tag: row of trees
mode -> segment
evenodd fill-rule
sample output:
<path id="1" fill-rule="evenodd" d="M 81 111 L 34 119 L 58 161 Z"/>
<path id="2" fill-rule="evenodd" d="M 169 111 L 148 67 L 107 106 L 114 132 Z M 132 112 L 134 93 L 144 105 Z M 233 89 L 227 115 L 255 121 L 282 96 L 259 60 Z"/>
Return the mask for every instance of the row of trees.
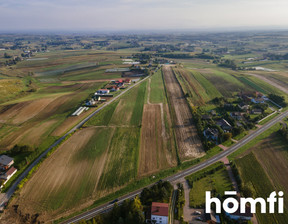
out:
<path id="1" fill-rule="evenodd" d="M 268 98 L 273 101 L 279 105 L 283 107 L 286 107 L 287 106 L 287 102 L 286 104 L 284 96 L 280 96 L 275 94 L 270 94 L 269 93 Z"/>

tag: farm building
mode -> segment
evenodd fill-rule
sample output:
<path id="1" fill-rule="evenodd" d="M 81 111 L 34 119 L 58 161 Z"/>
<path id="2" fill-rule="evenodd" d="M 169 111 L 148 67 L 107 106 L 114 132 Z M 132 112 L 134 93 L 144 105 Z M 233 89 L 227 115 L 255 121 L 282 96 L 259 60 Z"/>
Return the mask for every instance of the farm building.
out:
<path id="1" fill-rule="evenodd" d="M 99 90 L 95 93 L 95 95 L 100 94 L 107 94 L 111 91 L 107 89 L 101 89 Z"/>
<path id="2" fill-rule="evenodd" d="M 151 221 L 157 224 L 168 224 L 169 208 L 169 204 L 165 203 L 152 202 L 151 211 Z"/>
<path id="3" fill-rule="evenodd" d="M 2 180 L 3 182 L 2 186 L 6 184 L 6 183 L 17 171 L 17 169 L 13 167 L 10 168 L 10 169 L 1 174 L 0 178 L 1 182 Z"/>
<path id="4" fill-rule="evenodd" d="M 5 155 L 1 155 L 0 158 L 0 166 L 2 170 L 6 170 L 10 168 L 14 163 L 14 159 L 10 157 Z"/>
<path id="5" fill-rule="evenodd" d="M 90 109 L 87 107 L 80 107 L 71 115 L 74 116 L 79 116 L 83 111 L 84 113 L 84 110 Z"/>

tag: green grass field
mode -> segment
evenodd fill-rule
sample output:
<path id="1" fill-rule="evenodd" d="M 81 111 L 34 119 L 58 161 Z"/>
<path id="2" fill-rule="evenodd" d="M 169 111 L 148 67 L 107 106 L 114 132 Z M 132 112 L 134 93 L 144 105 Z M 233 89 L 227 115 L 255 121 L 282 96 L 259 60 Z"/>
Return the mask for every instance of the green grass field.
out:
<path id="1" fill-rule="evenodd" d="M 236 78 L 230 74 L 217 70 L 211 70 L 211 73 L 203 73 L 203 76 L 211 82 L 223 96 L 228 97 L 230 97 L 235 93 L 242 91 L 252 90 L 251 87 L 246 86 Z"/>
<path id="2" fill-rule="evenodd" d="M 147 84 L 146 80 L 138 86 L 134 88 L 122 97 L 121 98 L 115 110 L 109 123 L 109 125 L 127 125 L 129 124 L 133 125 L 137 125 L 136 126 L 141 124 L 143 110 L 143 106 L 145 97 L 145 93 Z"/>
<path id="3" fill-rule="evenodd" d="M 164 85 L 162 77 L 162 73 L 160 69 L 159 69 L 157 73 L 156 73 L 151 77 L 150 96 L 150 102 L 153 103 L 165 103 L 166 101 L 166 99 Z"/>
<path id="4" fill-rule="evenodd" d="M 100 180 L 99 190 L 106 191 L 110 191 L 119 187 L 127 184 L 136 178 L 137 174 L 138 161 L 139 149 L 139 142 L 140 128 L 135 128 L 130 127 L 128 128 L 116 128 L 115 133 L 111 141 L 111 145 L 109 149 L 109 159 L 106 164 L 105 168 Z"/>
<path id="5" fill-rule="evenodd" d="M 205 192 L 208 191 L 212 191 L 216 192 L 215 195 L 219 195 L 224 196 L 224 191 L 228 191 L 233 189 L 232 186 L 231 182 L 229 178 L 228 173 L 225 167 L 226 166 L 220 167 L 222 166 L 221 162 L 216 164 L 212 165 L 203 170 L 191 175 L 191 176 L 185 178 L 188 180 L 193 183 L 192 189 L 191 189 L 189 194 L 190 200 L 189 205 L 193 208 L 203 208 L 203 207 L 205 203 Z M 220 166 L 219 170 L 214 171 L 214 173 L 210 173 L 214 169 L 218 169 L 216 168 Z"/>
<path id="6" fill-rule="evenodd" d="M 216 97 L 221 97 L 222 95 L 211 82 L 206 79 L 201 73 L 196 71 L 192 71 L 192 73 L 194 77 L 201 85 L 205 91 L 206 92 L 200 93 L 204 95 L 205 94 L 207 95 L 207 99 L 205 100 L 210 100 Z"/>
<path id="7" fill-rule="evenodd" d="M 27 88 L 22 80 L 18 79 L 0 79 L 0 103 L 5 102 L 16 97 L 17 96 L 23 91 L 25 91 Z"/>
<path id="8" fill-rule="evenodd" d="M 107 126 L 109 123 L 117 106 L 119 102 L 120 101 L 116 101 L 109 105 L 94 116 L 85 124 L 88 126 L 103 126 L 101 125 Z"/>
<path id="9" fill-rule="evenodd" d="M 250 86 L 257 91 L 261 92 L 265 94 L 267 93 L 266 91 L 256 84 L 249 79 L 244 77 L 239 77 L 238 79 L 244 83 Z"/>

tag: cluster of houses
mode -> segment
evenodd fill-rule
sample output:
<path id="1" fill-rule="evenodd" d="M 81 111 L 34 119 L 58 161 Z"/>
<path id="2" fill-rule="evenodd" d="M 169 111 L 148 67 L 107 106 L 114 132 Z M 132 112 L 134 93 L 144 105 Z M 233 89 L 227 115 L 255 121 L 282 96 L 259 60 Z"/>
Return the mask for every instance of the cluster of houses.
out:
<path id="1" fill-rule="evenodd" d="M 113 97 L 113 94 L 110 93 L 115 92 L 116 92 L 122 89 L 125 89 L 128 84 L 129 86 L 132 82 L 132 80 L 127 78 L 128 79 L 111 80 L 110 83 L 105 86 L 105 88 L 97 90 L 94 94 L 91 99 L 87 99 L 84 106 L 79 107 L 72 115 L 73 116 L 78 116 L 91 107 L 96 106 L 96 104 L 101 103 L 105 101 L 107 97 Z"/>
<path id="2" fill-rule="evenodd" d="M 0 158 L 0 174 L 1 188 L 5 185 L 10 178 L 17 172 L 17 169 L 11 165 L 15 164 L 14 163 L 14 159 L 6 155 L 1 155 Z"/>
<path id="3" fill-rule="evenodd" d="M 268 98 L 264 95 L 259 92 L 240 92 L 238 95 L 238 97 L 242 99 L 244 103 L 245 102 L 251 102 L 256 104 L 263 103 L 264 103 L 270 99 Z"/>
<path id="4" fill-rule="evenodd" d="M 235 127 L 243 127 L 243 124 L 247 123 L 247 116 L 254 115 L 261 115 L 265 112 L 261 106 L 257 106 L 257 104 L 265 104 L 269 99 L 261 93 L 257 92 L 246 92 L 244 93 L 242 92 L 237 95 L 241 102 L 237 104 L 233 104 L 229 103 L 224 104 L 223 108 L 229 115 L 231 119 L 235 120 L 234 124 L 228 121 L 219 115 L 217 114 L 215 110 L 211 110 L 209 114 L 204 114 L 201 119 L 204 121 L 209 121 L 213 120 L 217 126 L 218 126 L 225 132 L 230 132 Z M 203 135 L 207 140 L 212 141 L 218 144 L 219 129 L 210 127 L 206 127 L 203 131 Z"/>

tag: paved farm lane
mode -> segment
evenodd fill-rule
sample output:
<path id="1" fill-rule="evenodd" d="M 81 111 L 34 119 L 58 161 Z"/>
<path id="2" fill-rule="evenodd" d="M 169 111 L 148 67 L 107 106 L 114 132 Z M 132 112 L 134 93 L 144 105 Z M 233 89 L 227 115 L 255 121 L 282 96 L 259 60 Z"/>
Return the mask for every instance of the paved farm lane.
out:
<path id="1" fill-rule="evenodd" d="M 189 158 L 193 158 L 199 157 L 204 155 L 204 150 L 200 139 L 197 133 L 197 130 L 193 122 L 192 114 L 188 106 L 182 90 L 179 84 L 171 67 L 169 66 L 164 66 L 163 68 L 165 85 L 167 90 L 169 101 L 174 112 L 174 123 L 176 132 L 176 136 L 180 157 L 182 159 Z"/>

